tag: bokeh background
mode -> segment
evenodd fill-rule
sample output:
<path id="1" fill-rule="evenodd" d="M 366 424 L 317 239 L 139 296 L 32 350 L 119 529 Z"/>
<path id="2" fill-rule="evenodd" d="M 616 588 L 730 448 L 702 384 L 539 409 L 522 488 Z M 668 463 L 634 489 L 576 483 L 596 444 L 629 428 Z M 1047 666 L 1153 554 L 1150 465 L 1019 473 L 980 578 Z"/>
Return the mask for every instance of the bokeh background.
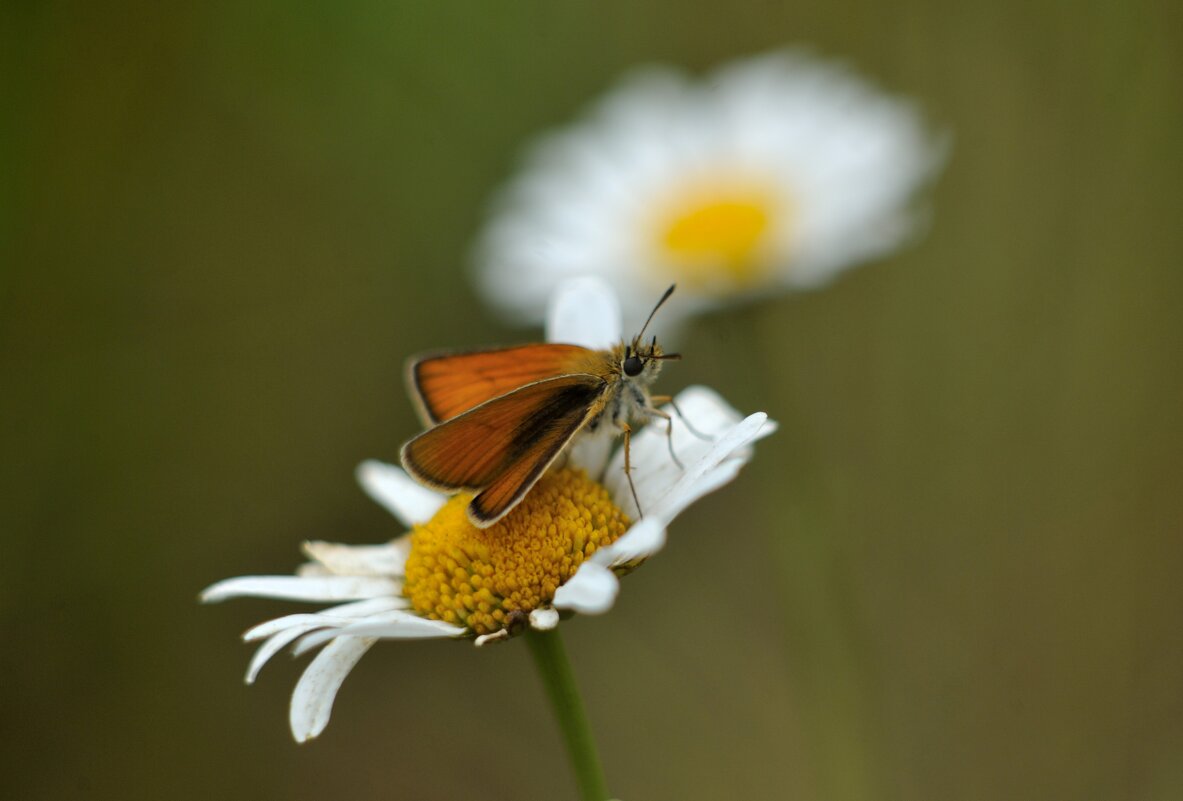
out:
<path id="1" fill-rule="evenodd" d="M 1183 470 L 1180 182 L 1183 178 L 1183 18 L 1176 3 L 942 2 L 621 2 L 586 4 L 5 3 L 0 13 L 4 124 L 0 136 L 0 437 L 4 451 L 0 528 L 0 797 L 15 799 L 565 799 L 575 795 L 559 739 L 521 642 L 479 651 L 450 642 L 376 646 L 346 682 L 325 735 L 300 747 L 287 734 L 286 702 L 304 661 L 278 660 L 248 689 L 240 631 L 293 605 L 255 600 L 200 608 L 197 591 L 223 576 L 291 571 L 304 538 L 376 543 L 401 532 L 353 483 L 352 468 L 365 457 L 390 459 L 417 428 L 401 382 L 402 359 L 426 348 L 531 340 L 538 332 L 506 328 L 478 302 L 463 269 L 490 196 L 533 133 L 567 121 L 629 66 L 660 60 L 696 69 L 786 44 L 806 43 L 921 101 L 935 125 L 954 133 L 953 159 L 933 192 L 934 221 L 927 239 L 824 290 L 702 319 L 672 344 L 689 356 L 663 377 L 664 388 L 707 381 L 745 410 L 766 409 L 783 423 L 740 480 L 676 523 L 668 550 L 626 581 L 617 609 L 564 627 L 614 792 L 625 799 L 1171 799 L 1183 797 Z"/>

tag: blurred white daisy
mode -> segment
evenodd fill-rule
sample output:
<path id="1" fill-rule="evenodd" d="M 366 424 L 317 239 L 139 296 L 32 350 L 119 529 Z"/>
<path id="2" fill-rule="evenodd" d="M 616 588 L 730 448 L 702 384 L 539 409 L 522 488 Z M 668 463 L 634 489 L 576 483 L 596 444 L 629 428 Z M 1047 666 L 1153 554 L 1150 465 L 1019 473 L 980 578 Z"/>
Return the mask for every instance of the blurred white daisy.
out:
<path id="1" fill-rule="evenodd" d="M 318 736 L 327 724 L 334 698 L 345 677 L 365 652 L 379 639 L 471 638 L 478 645 L 507 638 L 530 627 L 545 630 L 557 626 L 561 612 L 599 614 L 611 609 L 619 589 L 618 576 L 630 571 L 663 547 L 669 522 L 692 502 L 732 480 L 751 455 L 751 443 L 776 429 L 762 412 L 743 418 L 712 391 L 698 386 L 679 393 L 677 407 L 707 439 L 692 435 L 680 421 L 673 424 L 673 447 L 683 467 L 671 460 L 664 428 L 648 427 L 633 437 L 631 452 L 634 484 L 645 516 L 639 520 L 623 469 L 623 453 L 610 453 L 611 441 L 588 438 L 572 449 L 566 465 L 546 475 L 511 514 L 487 530 L 473 527 L 466 516 L 467 495 L 444 497 L 415 483 L 401 468 L 375 461 L 363 462 L 357 474 L 364 489 L 412 531 L 386 545 L 353 546 L 309 541 L 303 548 L 310 560 L 292 576 L 245 576 L 217 582 L 201 594 L 206 603 L 247 596 L 339 604 L 315 613 L 286 615 L 247 630 L 244 640 L 262 642 L 249 665 L 245 681 L 252 683 L 264 663 L 289 644 L 298 655 L 324 645 L 297 683 L 290 706 L 291 731 L 298 742 Z M 620 340 L 619 307 L 607 286 L 590 279 L 564 286 L 553 304 L 547 339 L 596 347 Z"/>
<path id="2" fill-rule="evenodd" d="M 724 65 L 697 82 L 669 68 L 644 68 L 628 75 L 577 123 L 544 137 L 527 151 L 522 169 L 503 192 L 478 243 L 475 259 L 478 285 L 495 304 L 525 322 L 539 321 L 552 290 L 565 279 L 592 273 L 631 290 L 623 299 L 627 327 L 644 318 L 653 297 L 671 283 L 678 283 L 680 303 L 670 312 L 686 314 L 786 287 L 803 288 L 820 285 L 844 269 L 881 255 L 904 242 L 916 229 L 917 215 L 908 207 L 913 193 L 930 179 L 944 160 L 945 141 L 930 135 L 912 103 L 883 94 L 844 67 L 789 50 Z"/>

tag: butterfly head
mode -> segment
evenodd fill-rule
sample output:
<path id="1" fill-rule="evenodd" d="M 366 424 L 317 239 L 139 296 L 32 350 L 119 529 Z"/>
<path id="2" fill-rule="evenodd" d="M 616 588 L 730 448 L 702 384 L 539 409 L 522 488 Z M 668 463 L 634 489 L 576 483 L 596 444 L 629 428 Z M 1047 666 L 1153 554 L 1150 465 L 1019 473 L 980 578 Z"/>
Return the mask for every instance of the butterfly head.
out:
<path id="1" fill-rule="evenodd" d="M 648 383 L 655 379 L 660 369 L 662 361 L 681 359 L 680 354 L 664 352 L 658 344 L 655 335 L 647 344 L 643 339 L 645 331 L 656 312 L 672 293 L 675 287 L 671 285 L 659 300 L 638 334 L 628 343 L 623 343 L 619 350 L 619 370 L 626 379 L 635 379 L 643 383 Z"/>
<path id="2" fill-rule="evenodd" d="M 643 383 L 649 383 L 655 378 L 660 370 L 661 364 L 664 360 L 681 359 L 680 354 L 672 353 L 665 353 L 654 337 L 649 343 L 643 343 L 635 339 L 630 343 L 623 344 L 617 349 L 619 369 L 622 375 L 627 379 L 635 379 Z"/>

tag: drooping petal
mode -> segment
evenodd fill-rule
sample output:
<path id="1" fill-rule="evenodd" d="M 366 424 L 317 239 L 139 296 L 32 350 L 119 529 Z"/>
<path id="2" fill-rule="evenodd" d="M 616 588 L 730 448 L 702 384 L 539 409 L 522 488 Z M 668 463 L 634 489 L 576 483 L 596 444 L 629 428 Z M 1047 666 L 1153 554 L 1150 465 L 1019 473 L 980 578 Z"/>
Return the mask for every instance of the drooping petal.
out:
<path id="1" fill-rule="evenodd" d="M 371 637 L 340 637 L 333 641 L 313 659 L 298 682 L 292 696 L 289 717 L 291 731 L 297 742 L 305 742 L 319 735 L 328 723 L 335 697 L 345 678 L 360 659 L 377 640 Z"/>
<path id="2" fill-rule="evenodd" d="M 361 462 L 356 471 L 356 477 L 363 488 L 373 499 L 386 508 L 406 527 L 428 521 L 443 504 L 447 498 L 413 481 L 401 468 L 372 459 Z"/>
<path id="3" fill-rule="evenodd" d="M 327 602 L 366 599 L 381 596 L 398 596 L 401 591 L 401 583 L 390 578 L 340 576 L 318 577 L 288 576 L 243 576 L 220 581 L 205 589 L 200 595 L 202 602 L 213 603 L 236 597 L 262 597 L 300 601 Z"/>
<path id="4" fill-rule="evenodd" d="M 587 276 L 566 280 L 558 286 L 547 308 L 546 337 L 548 342 L 573 344 L 594 349 L 609 348 L 621 340 L 621 312 L 619 302 L 611 287 L 601 277 Z"/>
<path id="5" fill-rule="evenodd" d="M 573 611 L 584 614 L 602 614 L 611 608 L 619 591 L 619 581 L 610 569 L 593 561 L 585 561 L 577 570 L 574 576 L 556 590 L 553 602 L 555 608 Z"/>
<path id="6" fill-rule="evenodd" d="M 319 622 L 306 622 L 275 633 L 262 643 L 252 656 L 245 679 L 245 684 L 253 684 L 263 666 L 277 653 L 290 643 L 321 625 Z"/>
<path id="7" fill-rule="evenodd" d="M 241 636 L 246 643 L 270 637 L 278 633 L 297 628 L 309 631 L 329 625 L 338 625 L 340 620 L 331 620 L 320 613 L 300 613 L 287 615 L 264 622 L 249 629 Z"/>

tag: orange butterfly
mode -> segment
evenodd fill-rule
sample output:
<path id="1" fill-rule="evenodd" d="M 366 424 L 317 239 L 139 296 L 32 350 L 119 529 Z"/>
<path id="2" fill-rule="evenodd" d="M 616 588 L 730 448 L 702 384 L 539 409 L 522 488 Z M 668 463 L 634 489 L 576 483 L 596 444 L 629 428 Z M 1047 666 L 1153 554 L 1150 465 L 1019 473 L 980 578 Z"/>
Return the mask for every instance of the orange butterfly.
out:
<path id="1" fill-rule="evenodd" d="M 423 420 L 433 427 L 404 444 L 401 454 L 402 465 L 413 478 L 444 493 L 475 492 L 467 511 L 471 522 L 482 529 L 495 523 L 514 508 L 571 441 L 583 431 L 595 431 L 607 421 L 625 433 L 625 474 L 629 472 L 630 419 L 670 418 L 653 403 L 670 401 L 668 397 L 651 397 L 647 388 L 656 378 L 664 360 L 678 359 L 681 355 L 664 353 L 654 338 L 648 345 L 640 340 L 652 317 L 674 290 L 673 285 L 663 294 L 636 338 L 602 351 L 566 344 L 532 344 L 463 353 L 432 355 L 410 360 L 407 379 Z"/>

